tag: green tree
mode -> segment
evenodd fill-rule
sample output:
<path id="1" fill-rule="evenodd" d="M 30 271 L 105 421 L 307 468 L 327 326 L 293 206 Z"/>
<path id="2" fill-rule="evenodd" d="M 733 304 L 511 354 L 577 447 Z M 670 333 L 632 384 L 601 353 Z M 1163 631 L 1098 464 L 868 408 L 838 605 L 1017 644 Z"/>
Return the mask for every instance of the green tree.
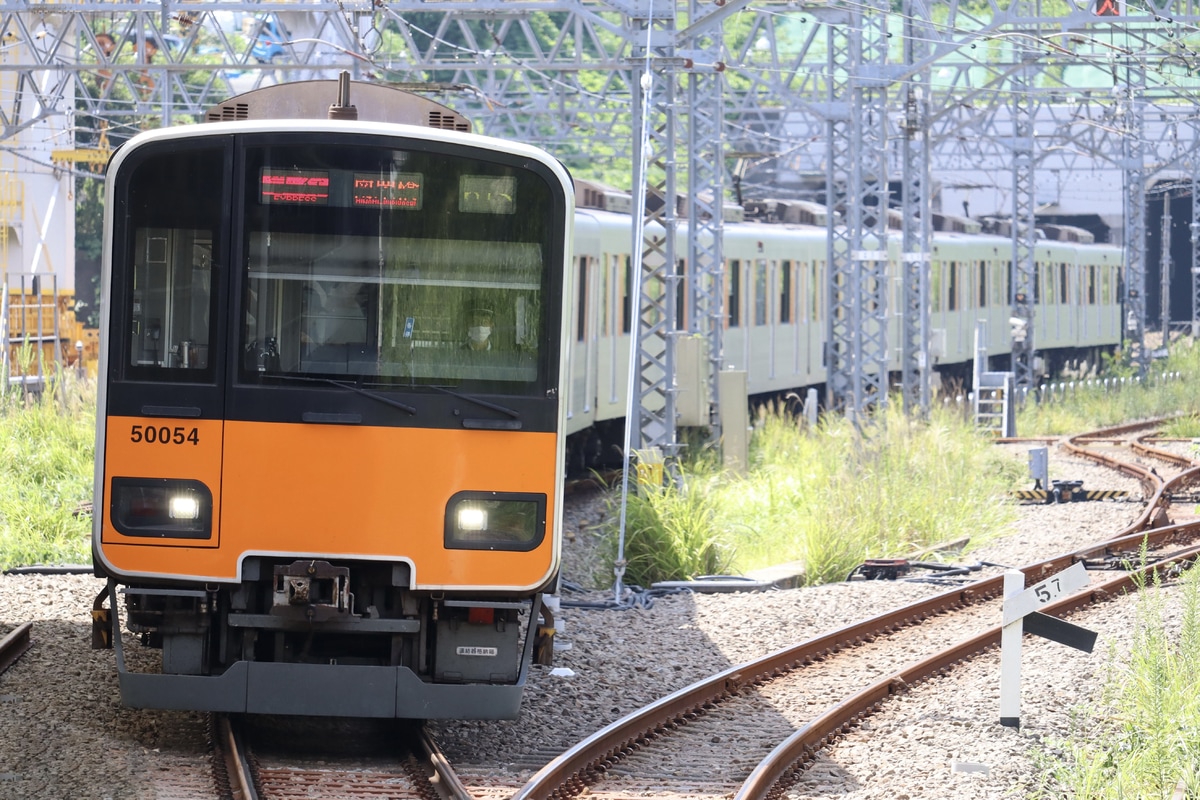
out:
<path id="1" fill-rule="evenodd" d="M 89 327 L 97 327 L 99 323 L 99 282 L 102 248 L 104 179 L 97 177 L 77 177 L 75 182 L 76 250 L 76 317 Z"/>

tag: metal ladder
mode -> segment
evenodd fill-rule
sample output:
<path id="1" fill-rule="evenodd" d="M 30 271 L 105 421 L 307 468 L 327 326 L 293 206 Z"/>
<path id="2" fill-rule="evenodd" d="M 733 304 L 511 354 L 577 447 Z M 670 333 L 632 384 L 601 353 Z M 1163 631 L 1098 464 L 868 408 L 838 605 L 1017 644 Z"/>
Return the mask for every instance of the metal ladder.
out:
<path id="1" fill-rule="evenodd" d="M 14 383 L 20 384 L 25 392 L 40 392 L 46 387 L 48 372 L 60 377 L 64 371 L 61 336 L 59 325 L 57 277 L 54 273 L 8 273 L 0 283 L 0 373 L 0 389 L 6 390 Z"/>
<path id="2" fill-rule="evenodd" d="M 1015 375 L 1011 372 L 985 372 L 980 374 L 974 393 L 974 415 L 976 426 L 993 434 L 998 437 L 1009 438 L 1016 436 L 1015 411 Z"/>
<path id="3" fill-rule="evenodd" d="M 1015 372 L 990 372 L 985 370 L 988 362 L 986 345 L 987 331 L 986 323 L 981 320 L 976 322 L 975 337 L 973 412 L 975 424 L 980 428 L 998 437 L 1011 438 L 1016 435 L 1015 412 Z"/>

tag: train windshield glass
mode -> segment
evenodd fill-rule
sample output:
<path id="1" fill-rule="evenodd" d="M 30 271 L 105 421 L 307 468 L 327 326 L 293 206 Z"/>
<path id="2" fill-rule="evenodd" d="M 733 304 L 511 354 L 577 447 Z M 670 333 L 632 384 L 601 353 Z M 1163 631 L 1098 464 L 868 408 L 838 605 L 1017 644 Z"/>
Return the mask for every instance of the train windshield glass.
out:
<path id="1" fill-rule="evenodd" d="M 111 318 L 114 352 L 124 352 L 117 362 L 125 377 L 144 381 L 210 383 L 215 377 L 215 359 L 210 358 L 220 322 L 217 281 L 223 210 L 226 197 L 224 178 L 227 157 L 224 142 L 164 152 L 147 147 L 122 173 L 116 195 L 124 214 L 115 214 L 114 245 L 114 307 Z"/>
<path id="2" fill-rule="evenodd" d="M 550 193 L 547 183 L 525 170 L 464 155 L 405 150 L 274 144 L 246 150 L 242 379 L 274 375 L 348 378 L 374 384 L 457 387 L 510 394 L 538 394 L 549 385 L 546 304 Z"/>

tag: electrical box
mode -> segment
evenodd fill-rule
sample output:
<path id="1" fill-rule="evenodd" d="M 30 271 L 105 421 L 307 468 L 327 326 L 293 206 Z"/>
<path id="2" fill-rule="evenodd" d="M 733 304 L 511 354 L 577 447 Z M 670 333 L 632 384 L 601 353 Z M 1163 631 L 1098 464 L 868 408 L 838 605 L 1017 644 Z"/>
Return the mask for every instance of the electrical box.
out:
<path id="1" fill-rule="evenodd" d="M 1028 457 L 1030 476 L 1033 480 L 1035 484 L 1035 489 L 1044 489 L 1049 488 L 1048 469 L 1048 448 L 1044 447 L 1030 449 L 1028 452 Z"/>
<path id="2" fill-rule="evenodd" d="M 675 356 L 676 388 L 675 401 L 676 425 L 686 427 L 704 427 L 710 425 L 709 369 L 707 340 L 700 336 L 683 336 L 676 339 Z"/>

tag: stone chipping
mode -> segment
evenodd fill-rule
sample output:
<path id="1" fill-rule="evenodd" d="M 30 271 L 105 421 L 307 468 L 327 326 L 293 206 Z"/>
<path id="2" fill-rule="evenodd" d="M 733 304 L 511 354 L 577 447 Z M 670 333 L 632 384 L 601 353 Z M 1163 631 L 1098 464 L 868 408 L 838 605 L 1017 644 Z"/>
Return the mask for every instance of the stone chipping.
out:
<path id="1" fill-rule="evenodd" d="M 583 494 L 568 502 L 564 559 L 566 577 L 585 591 L 565 592 L 554 667 L 534 667 L 519 720 L 436 722 L 433 733 L 454 763 L 515 787 L 561 750 L 636 708 L 711 673 L 946 588 L 924 582 L 853 582 L 813 588 L 732 594 L 680 594 L 657 598 L 651 606 L 616 610 L 572 604 L 608 602 L 595 525 L 608 513 L 601 494 Z M 4 575 L 0 577 L 0 636 L 32 619 L 34 647 L 0 677 L 0 798 L 76 798 L 154 800 L 179 798 L 178 780 L 191 787 L 182 797 L 214 797 L 205 759 L 205 716 L 199 713 L 131 710 L 120 706 L 112 651 L 90 650 L 90 607 L 103 583 L 89 575 Z M 1071 731 L 1082 709 L 1094 702 L 1109 672 L 1109 661 L 1127 651 L 1136 621 L 1134 603 L 1112 601 L 1072 619 L 1101 633 L 1093 655 L 1026 637 L 1020 731 L 999 725 L 999 653 L 990 652 L 894 701 L 823 754 L 789 794 L 790 798 L 984 798 L 1025 797 L 1036 783 L 1038 761 Z M 1015 566 L 1107 538 L 1138 515 L 1139 503 L 1103 502 L 1020 506 L 1012 530 L 960 558 Z M 1136 481 L 1051 449 L 1051 478 L 1083 479 L 1085 488 L 1139 491 Z M 1023 460 L 1030 445 L 1003 445 Z M 1178 600 L 1176 588 L 1161 589 L 1170 603 Z"/>

